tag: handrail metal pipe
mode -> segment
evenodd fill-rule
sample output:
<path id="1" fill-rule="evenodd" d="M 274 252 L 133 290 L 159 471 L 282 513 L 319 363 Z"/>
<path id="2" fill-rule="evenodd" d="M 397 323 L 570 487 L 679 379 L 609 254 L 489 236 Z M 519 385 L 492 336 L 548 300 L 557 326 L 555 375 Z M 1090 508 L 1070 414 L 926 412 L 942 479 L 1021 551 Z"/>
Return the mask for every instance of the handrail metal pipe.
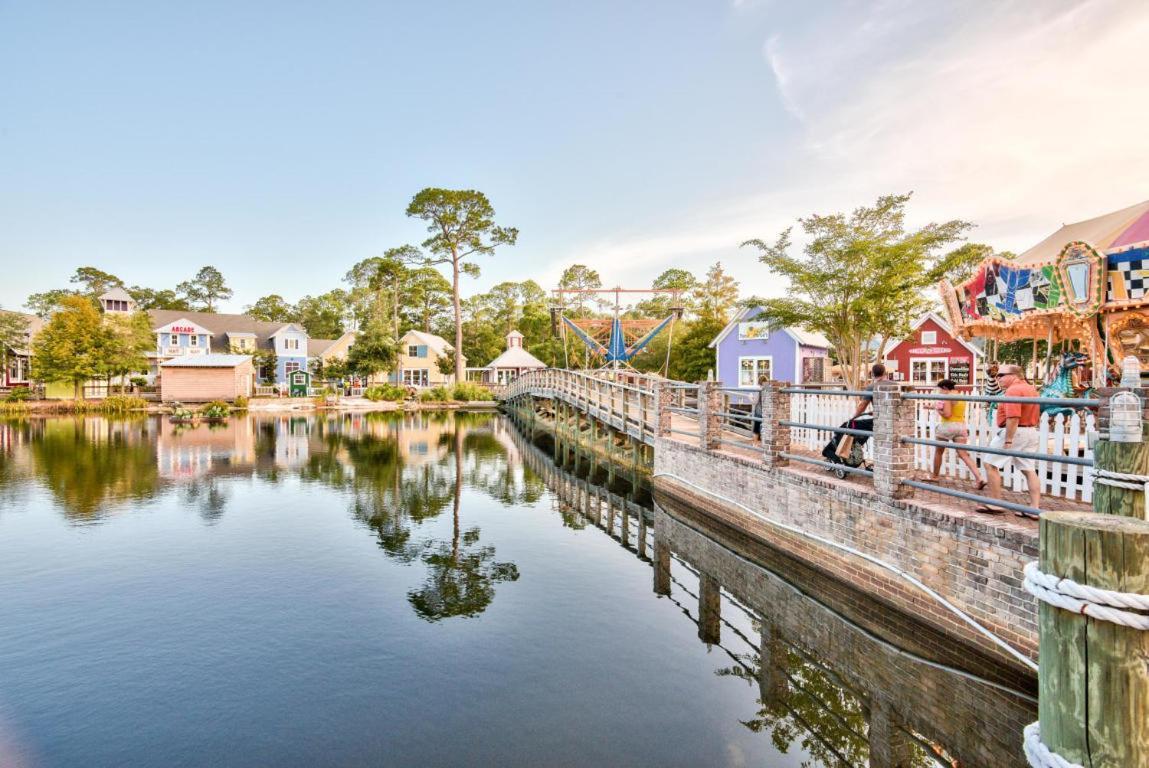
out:
<path id="1" fill-rule="evenodd" d="M 958 443 L 921 438 L 903 436 L 899 438 L 901 442 L 906 443 L 971 451 L 1011 457 L 1022 458 L 1054 463 L 1061 463 L 1091 467 L 1095 464 L 1092 459 L 1073 456 L 1067 456 L 1001 449 L 964 443 Z"/>
<path id="2" fill-rule="evenodd" d="M 668 407 L 667 410 L 674 412 L 684 413 L 691 414 L 696 414 L 700 413 L 699 409 L 695 408 L 694 409 L 677 407 Z"/>
<path id="3" fill-rule="evenodd" d="M 808 429 L 831 432 L 869 438 L 873 436 L 873 430 L 863 430 L 841 427 L 835 427 L 784 420 L 780 420 L 778 423 L 783 426 Z"/>
<path id="4" fill-rule="evenodd" d="M 1017 397 L 969 395 L 949 395 L 918 393 L 903 393 L 901 398 L 912 400 L 950 401 L 967 402 L 1056 405 L 1085 408 L 1099 407 L 1101 401 L 1097 399 L 1081 398 Z"/>
<path id="5" fill-rule="evenodd" d="M 818 390 L 796 387 L 787 387 L 780 390 L 782 393 L 793 394 L 813 394 L 837 396 L 868 397 L 872 397 L 874 393 L 868 390 Z"/>
<path id="6" fill-rule="evenodd" d="M 696 438 L 700 436 L 698 432 L 692 432 L 684 430 L 677 429 L 671 428 L 670 431 L 672 433 L 679 434 Z"/>
<path id="7" fill-rule="evenodd" d="M 754 415 L 751 413 L 718 412 L 712 415 L 730 418 L 757 421 L 762 421 L 762 417 Z"/>
<path id="8" fill-rule="evenodd" d="M 843 464 L 837 464 L 798 454 L 783 452 L 778 455 L 787 459 L 817 465 L 827 469 L 865 476 L 872 477 L 874 472 L 867 470 Z"/>
<path id="9" fill-rule="evenodd" d="M 902 484 L 920 490 L 937 493 L 970 501 L 979 502 L 1025 514 L 1036 518 L 1043 511 L 1038 508 L 972 493 L 912 480 L 903 480 Z"/>

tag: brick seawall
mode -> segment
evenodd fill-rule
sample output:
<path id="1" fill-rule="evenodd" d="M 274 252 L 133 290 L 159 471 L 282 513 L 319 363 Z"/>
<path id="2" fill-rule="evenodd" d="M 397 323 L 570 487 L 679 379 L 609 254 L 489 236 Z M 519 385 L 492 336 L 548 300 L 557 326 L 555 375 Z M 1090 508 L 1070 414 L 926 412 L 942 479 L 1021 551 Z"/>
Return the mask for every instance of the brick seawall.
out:
<path id="1" fill-rule="evenodd" d="M 654 489 L 788 553 L 828 574 L 865 589 L 887 605 L 912 614 L 940 630 L 971 643 L 1016 667 L 1019 663 L 919 589 L 889 571 L 850 554 L 768 525 L 757 514 L 872 555 L 913 575 L 1023 653 L 1037 659 L 1037 617 L 1035 600 L 1022 588 L 1022 566 L 1038 556 L 1037 530 L 1013 525 L 1009 519 L 987 518 L 955 510 L 938 508 L 912 500 L 884 500 L 870 487 L 835 479 L 826 472 L 788 467 L 770 468 L 757 461 L 727 453 L 709 451 L 673 439 L 658 438 L 654 449 Z M 755 515 L 662 475 L 671 474 L 751 508 Z"/>

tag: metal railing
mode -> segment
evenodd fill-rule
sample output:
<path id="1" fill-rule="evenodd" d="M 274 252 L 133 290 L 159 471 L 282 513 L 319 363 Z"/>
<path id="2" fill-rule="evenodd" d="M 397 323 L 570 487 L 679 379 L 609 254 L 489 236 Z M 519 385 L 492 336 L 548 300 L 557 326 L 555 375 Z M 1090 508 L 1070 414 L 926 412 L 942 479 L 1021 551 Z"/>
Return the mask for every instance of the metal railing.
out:
<path id="1" fill-rule="evenodd" d="M 958 451 L 965 451 L 979 458 L 983 455 L 1020 459 L 1034 463 L 1033 472 L 1039 483 L 1038 492 L 1049 470 L 1059 472 L 1062 466 L 1092 468 L 1094 462 L 1090 456 L 1067 454 L 1052 451 L 1040 428 L 1042 422 L 1040 418 L 1038 423 L 1024 428 L 1038 430 L 1038 451 L 1026 451 L 999 447 L 923 437 L 902 435 L 897 438 L 901 443 Z M 903 392 L 901 398 L 908 401 L 953 402 L 996 404 L 1013 404 L 1074 409 L 1097 409 L 1101 403 L 1100 399 L 988 396 L 969 393 L 957 394 L 932 394 L 913 392 Z M 912 488 L 967 501 L 979 502 L 986 507 L 1013 511 L 1024 516 L 1037 517 L 1042 509 L 1029 505 L 956 489 L 934 483 L 906 479 L 901 483 Z M 1022 471 L 1015 473 L 1014 491 L 1019 490 L 1017 476 L 1024 477 L 1027 485 L 1031 481 Z M 980 462 L 979 470 L 986 473 L 986 480 L 990 471 L 985 462 Z M 996 468 L 1003 488 L 1006 480 L 1001 469 Z M 1071 450 L 1079 450 L 1078 446 L 1070 446 Z"/>
<path id="2" fill-rule="evenodd" d="M 915 446 L 914 466 L 919 470 L 932 468 L 933 452 L 942 449 L 955 478 L 984 480 L 985 468 L 979 465 L 976 479 L 953 461 L 954 447 L 979 458 L 1003 457 L 1036 462 L 1042 492 L 1055 496 L 1059 490 L 1072 499 L 1072 489 L 1088 486 L 1093 462 L 1086 447 L 1085 430 L 1091 423 L 1086 417 L 1073 416 L 1073 431 L 1043 433 L 1038 449 L 1026 451 L 975 443 L 958 443 L 937 439 L 935 422 L 919 414 L 929 411 L 924 403 L 951 401 L 1001 405 L 1012 403 L 1078 409 L 1096 408 L 1101 401 L 1088 398 L 1048 398 L 990 397 L 970 393 L 938 394 L 900 389 L 895 398 L 920 404 L 911 434 L 878 435 L 869 420 L 855 426 L 858 398 L 874 399 L 873 390 L 797 386 L 771 390 L 790 395 L 791 416 L 765 425 L 757 407 L 760 390 L 709 384 L 671 382 L 642 374 L 608 371 L 571 371 L 549 369 L 529 373 L 507 386 L 501 397 L 508 399 L 527 393 L 561 398 L 585 413 L 646 442 L 661 434 L 682 441 L 704 441 L 713 449 L 761 450 L 757 431 L 788 429 L 790 444 L 812 450 L 810 454 L 792 448 L 781 453 L 784 459 L 854 476 L 873 477 L 874 447 L 882 441 Z M 1038 514 L 1038 508 L 1011 501 L 1002 501 L 899 473 L 897 482 L 912 488 L 1028 514 Z M 1022 491 L 1022 473 L 1008 467 L 1003 476 L 1003 488 Z M 838 443 L 848 436 L 856 442 L 849 451 L 826 451 L 832 440 Z M 673 416 L 670 426 L 657 414 L 661 406 Z M 871 414 L 863 412 L 862 419 L 872 419 Z M 708 394 L 703 402 L 702 385 Z"/>

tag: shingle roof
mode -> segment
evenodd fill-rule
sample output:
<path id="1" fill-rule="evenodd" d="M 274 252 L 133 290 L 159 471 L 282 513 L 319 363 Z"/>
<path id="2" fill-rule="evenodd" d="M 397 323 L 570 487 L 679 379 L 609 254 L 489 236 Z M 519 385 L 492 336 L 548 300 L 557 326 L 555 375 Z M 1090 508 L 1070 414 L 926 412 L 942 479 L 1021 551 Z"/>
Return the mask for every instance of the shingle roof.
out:
<path id="1" fill-rule="evenodd" d="M 119 286 L 115 286 L 97 298 L 100 300 L 113 300 L 134 301 L 129 293 L 123 288 Z"/>
<path id="2" fill-rule="evenodd" d="M 231 368 L 252 360 L 251 356 L 245 355 L 221 354 L 207 354 L 209 355 L 182 357 L 174 359 L 161 363 L 161 368 Z"/>
<path id="3" fill-rule="evenodd" d="M 405 341 L 409 336 L 417 339 L 420 344 L 425 344 L 439 356 L 442 356 L 450 352 L 455 348 L 443 338 L 434 334 L 416 330 L 411 330 L 402 336 Z"/>
<path id="4" fill-rule="evenodd" d="M 40 331 L 44 324 L 44 321 L 35 315 L 12 311 L 0 310 L 0 313 L 17 316 L 25 320 L 26 324 L 26 338 L 29 342 L 34 335 Z M 27 356 L 31 353 L 27 344 L 22 344 L 12 349 L 13 353 L 23 356 Z"/>
<path id="5" fill-rule="evenodd" d="M 154 329 L 182 319 L 185 319 L 212 331 L 211 344 L 213 349 L 229 349 L 227 333 L 246 332 L 256 335 L 257 346 L 263 346 L 269 338 L 292 323 L 259 321 L 247 315 L 237 314 L 226 314 L 177 310 L 148 310 Z"/>
<path id="6" fill-rule="evenodd" d="M 486 367 L 488 368 L 546 368 L 546 364 L 542 362 L 521 347 L 509 347 Z"/>
<path id="7" fill-rule="evenodd" d="M 337 339 L 309 339 L 307 343 L 307 357 L 319 357 L 332 345 L 336 343 Z"/>

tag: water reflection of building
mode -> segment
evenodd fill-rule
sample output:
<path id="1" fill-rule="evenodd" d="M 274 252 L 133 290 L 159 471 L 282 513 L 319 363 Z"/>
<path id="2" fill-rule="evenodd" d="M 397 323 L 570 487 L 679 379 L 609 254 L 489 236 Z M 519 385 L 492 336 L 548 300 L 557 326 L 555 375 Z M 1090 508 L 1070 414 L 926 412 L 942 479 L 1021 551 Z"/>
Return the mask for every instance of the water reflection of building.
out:
<path id="1" fill-rule="evenodd" d="M 1036 719 L 1036 681 L 881 603 L 874 598 L 759 543 L 715 527 L 703 515 L 680 507 L 647 509 L 555 466 L 547 455 L 519 437 L 527 466 L 544 476 L 566 525 L 597 527 L 652 566 L 653 592 L 676 603 L 697 627 L 700 640 L 722 652 L 723 664 L 715 673 L 757 686 L 759 709 L 741 721 L 745 727 L 768 734 L 780 749 L 804 749 L 814 761 L 802 765 L 939 766 L 1025 766 L 1018 737 L 1025 724 Z"/>

